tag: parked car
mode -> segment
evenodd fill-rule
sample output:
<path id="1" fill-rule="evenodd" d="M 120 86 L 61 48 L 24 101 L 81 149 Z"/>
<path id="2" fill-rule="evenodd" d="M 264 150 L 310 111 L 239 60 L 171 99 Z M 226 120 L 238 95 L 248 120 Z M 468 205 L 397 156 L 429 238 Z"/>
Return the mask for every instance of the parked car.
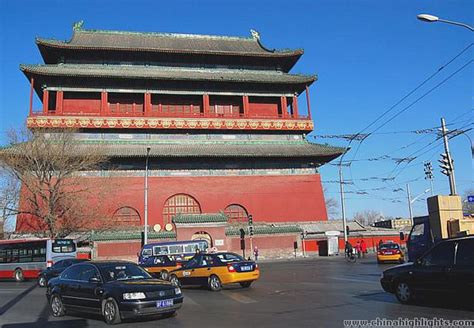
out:
<path id="1" fill-rule="evenodd" d="M 395 294 L 398 300 L 402 303 L 410 303 L 419 296 L 429 295 L 434 296 L 440 296 L 471 297 L 474 293 L 474 236 L 469 237 L 455 238 L 442 241 L 437 244 L 413 263 L 404 264 L 385 270 L 382 275 L 381 280 L 381 285 L 385 291 Z"/>
<path id="2" fill-rule="evenodd" d="M 49 281 L 46 294 L 54 317 L 62 316 L 69 310 L 74 310 L 86 312 L 92 312 L 102 314 L 107 324 L 118 324 L 125 318 L 161 314 L 165 316 L 171 316 L 181 307 L 183 300 L 181 289 L 169 282 L 153 278 L 143 269 L 134 263 L 123 261 L 91 261 L 74 265 L 64 270 L 60 276 Z"/>
<path id="3" fill-rule="evenodd" d="M 197 254 L 179 269 L 170 272 L 170 280 L 175 286 L 188 285 L 193 285 L 208 286 L 210 290 L 215 291 L 221 290 L 223 285 L 235 283 L 239 283 L 244 288 L 248 288 L 255 281 L 259 279 L 260 273 L 258 266 L 254 261 L 248 261 L 235 253 L 223 252 L 207 254 Z"/>
<path id="4" fill-rule="evenodd" d="M 52 265 L 52 266 L 45 269 L 41 271 L 40 272 L 38 276 L 38 285 L 41 287 L 46 287 L 49 280 L 60 275 L 65 269 L 74 264 L 80 263 L 85 261 L 89 261 L 86 259 L 80 259 L 70 258 L 72 259 L 67 259 L 61 260 Z"/>
<path id="5" fill-rule="evenodd" d="M 164 280 L 167 280 L 169 276 L 169 272 L 178 269 L 182 267 L 182 263 L 171 259 L 168 255 L 159 255 L 157 256 L 151 256 L 146 259 L 143 264 L 139 265 L 143 268 L 152 275 L 153 275 Z"/>
<path id="6" fill-rule="evenodd" d="M 388 243 L 383 243 L 378 247 L 377 256 L 377 262 L 380 263 L 389 262 L 393 262 L 404 263 L 404 254 L 400 247 L 400 245 L 396 243 L 392 242 Z"/>

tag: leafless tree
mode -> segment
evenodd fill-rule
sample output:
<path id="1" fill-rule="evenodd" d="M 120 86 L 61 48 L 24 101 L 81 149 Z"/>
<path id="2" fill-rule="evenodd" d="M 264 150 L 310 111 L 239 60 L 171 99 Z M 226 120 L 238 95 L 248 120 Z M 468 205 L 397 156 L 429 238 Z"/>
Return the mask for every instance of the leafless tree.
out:
<path id="1" fill-rule="evenodd" d="M 353 217 L 355 221 L 356 220 L 364 225 L 370 225 L 379 220 L 383 220 L 383 216 L 380 212 L 373 210 L 365 210 L 360 212 L 356 212 Z"/>
<path id="2" fill-rule="evenodd" d="M 323 188 L 323 189 L 325 200 L 325 204 L 329 219 L 336 219 L 339 213 L 339 204 L 338 202 L 335 198 L 327 196 L 328 192 L 326 187 Z"/>
<path id="3" fill-rule="evenodd" d="M 111 202 L 103 202 L 102 197 L 106 196 L 112 189 L 106 190 L 110 184 L 104 181 L 100 183 L 83 175 L 83 172 L 97 170 L 101 164 L 106 162 L 106 157 L 102 155 L 100 149 L 94 146 L 83 147 L 74 138 L 74 131 L 51 131 L 19 132 L 9 132 L 9 145 L 0 151 L 0 165 L 2 172 L 2 190 L 0 198 L 3 217 L 15 215 L 33 232 L 41 236 L 52 238 L 64 237 L 73 232 L 82 231 L 94 228 L 99 229 L 111 224 L 110 213 L 112 209 L 106 206 Z"/>

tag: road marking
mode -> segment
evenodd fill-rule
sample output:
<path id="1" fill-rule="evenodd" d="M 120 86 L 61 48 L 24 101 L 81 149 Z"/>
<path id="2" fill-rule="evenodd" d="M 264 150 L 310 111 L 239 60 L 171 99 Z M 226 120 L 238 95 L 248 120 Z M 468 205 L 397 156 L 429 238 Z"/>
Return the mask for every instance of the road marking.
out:
<path id="1" fill-rule="evenodd" d="M 257 301 L 251 298 L 241 294 L 229 292 L 230 293 L 221 293 L 224 295 L 236 301 L 244 304 L 257 303 Z"/>
<path id="2" fill-rule="evenodd" d="M 344 278 L 332 277 L 331 278 L 331 279 L 336 280 L 348 281 L 357 282 L 361 282 L 365 283 L 374 284 L 374 283 L 378 284 L 378 282 L 376 281 L 370 281 L 359 279 Z"/>
<path id="3" fill-rule="evenodd" d="M 187 295 L 184 295 L 184 304 L 189 304 L 195 306 L 199 304 Z"/>

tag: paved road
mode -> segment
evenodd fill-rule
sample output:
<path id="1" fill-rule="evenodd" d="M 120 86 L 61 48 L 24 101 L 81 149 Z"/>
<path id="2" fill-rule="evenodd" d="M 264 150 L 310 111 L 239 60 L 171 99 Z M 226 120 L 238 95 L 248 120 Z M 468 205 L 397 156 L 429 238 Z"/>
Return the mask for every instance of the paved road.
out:
<path id="1" fill-rule="evenodd" d="M 119 326 L 152 327 L 213 327 L 221 325 L 226 328 L 241 327 L 343 327 L 343 319 L 407 318 L 422 317 L 428 318 L 461 319 L 474 319 L 474 312 L 460 309 L 460 304 L 431 304 L 427 306 L 413 305 L 408 306 L 399 304 L 393 295 L 383 292 L 378 282 L 381 271 L 390 265 L 377 265 L 373 257 L 353 264 L 345 262 L 343 258 L 336 257 L 327 259 L 315 259 L 261 264 L 262 279 L 249 289 L 231 287 L 217 293 L 197 288 L 184 288 L 185 302 L 177 316 L 168 319 L 128 321 Z M 44 294 L 45 290 L 35 286 L 34 282 L 17 283 L 13 282 L 0 282 L 0 326 L 6 328 L 55 327 L 107 327 L 101 318 L 78 314 L 57 318 L 50 317 L 49 310 Z"/>

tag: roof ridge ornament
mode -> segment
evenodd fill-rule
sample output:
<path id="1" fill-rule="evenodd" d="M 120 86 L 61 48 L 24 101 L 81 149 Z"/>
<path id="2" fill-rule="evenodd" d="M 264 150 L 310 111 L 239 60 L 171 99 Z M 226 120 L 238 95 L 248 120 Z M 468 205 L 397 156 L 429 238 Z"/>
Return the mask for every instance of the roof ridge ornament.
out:
<path id="1" fill-rule="evenodd" d="M 277 50 L 275 49 L 270 49 L 265 47 L 261 42 L 261 37 L 259 32 L 253 29 L 250 29 L 251 34 L 253 39 L 257 42 L 260 47 L 266 51 L 274 53 Z"/>
<path id="2" fill-rule="evenodd" d="M 74 23 L 73 26 L 73 31 L 76 32 L 74 31 L 79 31 L 83 30 L 84 21 L 82 20 L 79 21 Z"/>

